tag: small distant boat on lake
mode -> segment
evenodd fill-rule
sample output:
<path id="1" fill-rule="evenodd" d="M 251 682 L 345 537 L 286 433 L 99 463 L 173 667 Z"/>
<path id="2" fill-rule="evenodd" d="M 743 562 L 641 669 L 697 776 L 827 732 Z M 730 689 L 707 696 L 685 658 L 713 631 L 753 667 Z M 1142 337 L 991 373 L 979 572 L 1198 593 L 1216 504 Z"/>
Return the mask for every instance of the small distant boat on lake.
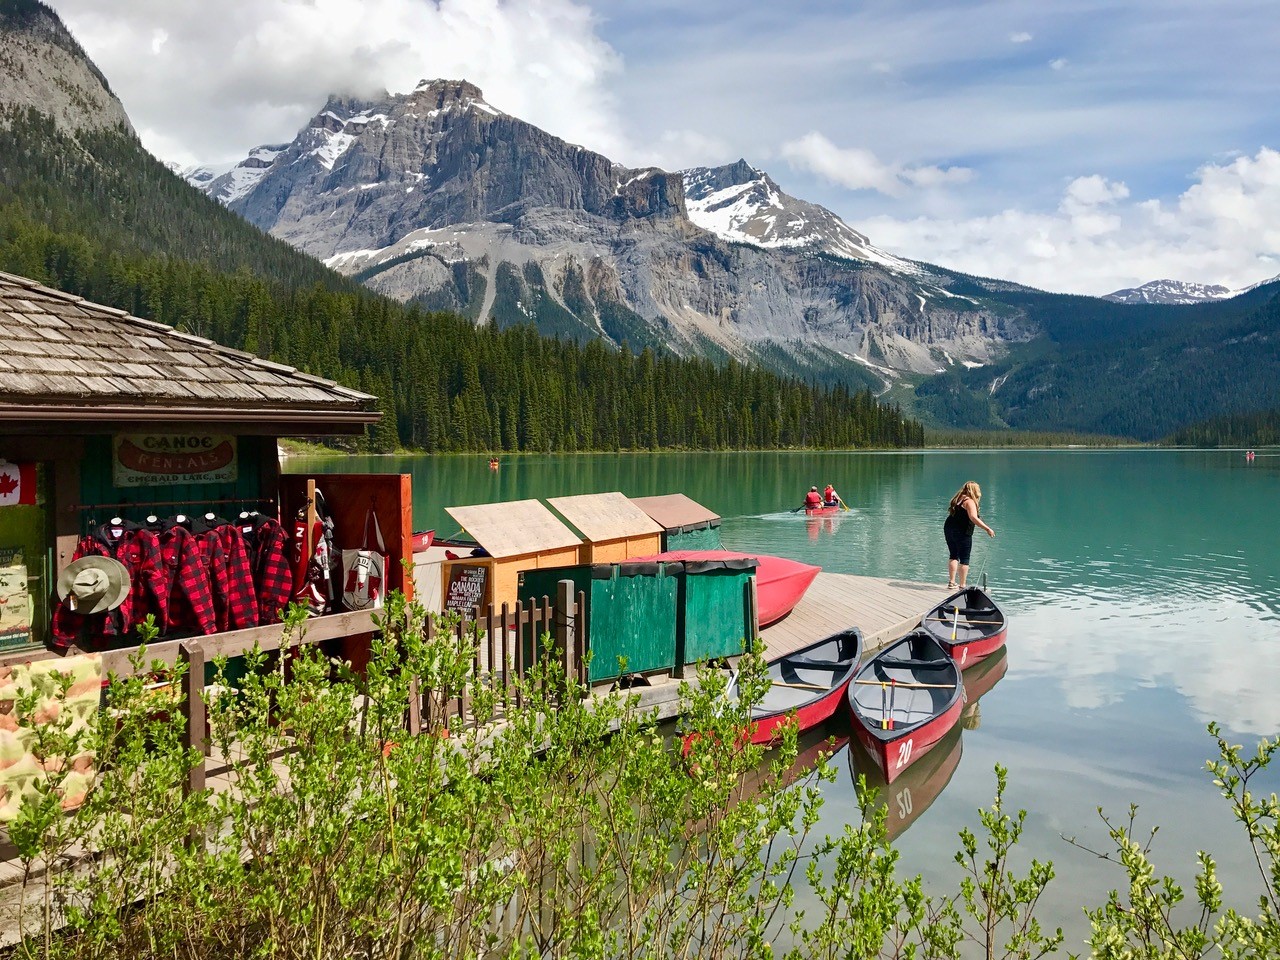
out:
<path id="1" fill-rule="evenodd" d="M 763 554 L 753 554 L 723 550 L 675 550 L 647 556 L 631 558 L 627 562 L 648 562 L 675 561 L 690 562 L 754 558 L 759 562 L 756 571 L 757 619 L 761 628 L 784 618 L 795 606 L 821 571 L 820 567 L 785 558 Z"/>
<path id="2" fill-rule="evenodd" d="M 806 506 L 802 509 L 807 517 L 816 517 L 834 515 L 839 513 L 842 509 L 841 504 L 837 503 L 829 504 L 824 504 L 812 507 Z"/>
<path id="3" fill-rule="evenodd" d="M 488 463 L 490 469 L 494 471 L 498 470 L 500 466 L 500 461 L 496 457 L 490 459 Z"/>
<path id="4" fill-rule="evenodd" d="M 854 733 L 875 761 L 887 783 L 892 783 L 905 769 L 925 755 L 957 724 L 964 704 L 964 692 L 960 668 L 930 634 L 918 629 L 886 647 L 859 669 L 848 689 L 848 699 L 854 715 Z"/>
<path id="5" fill-rule="evenodd" d="M 800 732 L 807 731 L 831 717 L 844 699 L 848 685 L 858 667 L 863 647 L 863 635 L 857 627 L 851 627 L 767 664 L 772 686 L 752 711 L 751 743 L 770 744 L 780 737 L 784 723 L 795 722 Z M 728 686 L 725 696 L 730 699 L 739 696 L 736 678 Z"/>
<path id="6" fill-rule="evenodd" d="M 1004 645 L 1007 638 L 1007 624 L 1005 616 L 988 594 L 975 586 L 960 589 L 922 617 L 922 628 L 939 642 L 943 648 L 963 669 L 981 661 Z"/>

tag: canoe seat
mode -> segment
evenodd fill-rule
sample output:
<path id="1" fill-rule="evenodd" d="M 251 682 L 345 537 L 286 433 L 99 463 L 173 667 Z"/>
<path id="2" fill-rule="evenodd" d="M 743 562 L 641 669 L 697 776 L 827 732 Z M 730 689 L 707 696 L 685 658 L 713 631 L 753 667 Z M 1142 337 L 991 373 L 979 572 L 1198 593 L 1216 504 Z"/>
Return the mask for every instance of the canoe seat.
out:
<path id="1" fill-rule="evenodd" d="M 958 612 L 961 617 L 990 616 L 998 613 L 995 607 L 982 607 L 980 608 L 959 608 Z M 958 610 L 955 606 L 944 606 L 942 609 L 945 614 L 954 615 Z"/>
<path id="2" fill-rule="evenodd" d="M 853 665 L 853 660 L 836 661 L 822 660 L 817 660 L 801 656 L 791 656 L 783 659 L 782 664 L 796 667 L 838 670 L 843 670 Z"/>
<path id="3" fill-rule="evenodd" d="M 877 666 L 888 665 L 914 668 L 939 669 L 949 667 L 953 661 L 949 659 L 938 659 L 934 660 L 914 659 L 881 658 L 875 662 Z"/>

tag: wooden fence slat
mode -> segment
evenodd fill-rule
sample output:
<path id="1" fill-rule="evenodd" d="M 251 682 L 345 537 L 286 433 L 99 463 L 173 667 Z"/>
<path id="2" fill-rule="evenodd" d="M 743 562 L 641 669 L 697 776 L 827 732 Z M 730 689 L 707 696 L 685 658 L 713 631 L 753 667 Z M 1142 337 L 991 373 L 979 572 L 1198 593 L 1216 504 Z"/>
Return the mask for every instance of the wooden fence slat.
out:
<path id="1" fill-rule="evenodd" d="M 206 707 L 204 696 L 205 657 L 202 643 L 198 640 L 182 641 L 179 650 L 179 657 L 186 669 L 182 679 L 181 688 L 186 715 L 185 746 L 199 752 L 200 759 L 188 772 L 183 791 L 188 795 L 203 790 L 206 784 L 206 767 L 204 758 L 209 754 L 206 733 Z"/>

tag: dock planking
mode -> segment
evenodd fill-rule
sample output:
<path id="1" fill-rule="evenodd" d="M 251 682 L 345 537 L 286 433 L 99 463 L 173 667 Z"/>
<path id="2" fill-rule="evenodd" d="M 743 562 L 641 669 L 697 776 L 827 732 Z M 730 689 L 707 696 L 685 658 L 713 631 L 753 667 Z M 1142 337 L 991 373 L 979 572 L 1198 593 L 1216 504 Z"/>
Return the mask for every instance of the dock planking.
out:
<path id="1" fill-rule="evenodd" d="M 953 592 L 944 586 L 917 582 L 821 572 L 801 600 L 787 617 L 761 631 L 761 638 L 765 644 L 765 659 L 772 661 L 851 626 L 858 626 L 863 632 L 866 651 L 875 650 L 902 636 L 920 622 L 921 617 Z"/>

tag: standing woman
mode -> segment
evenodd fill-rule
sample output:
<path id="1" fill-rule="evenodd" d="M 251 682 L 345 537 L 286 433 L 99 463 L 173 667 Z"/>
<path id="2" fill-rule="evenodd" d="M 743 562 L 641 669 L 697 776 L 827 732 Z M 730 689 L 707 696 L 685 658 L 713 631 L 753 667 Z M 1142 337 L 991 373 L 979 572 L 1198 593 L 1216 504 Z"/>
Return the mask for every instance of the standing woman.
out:
<path id="1" fill-rule="evenodd" d="M 948 588 L 965 587 L 971 554 L 973 533 L 976 526 L 987 532 L 990 537 L 995 537 L 995 531 L 980 518 L 979 511 L 982 492 L 977 482 L 969 481 L 951 498 L 948 514 L 943 528 L 949 554 L 948 572 L 949 576 Z"/>

